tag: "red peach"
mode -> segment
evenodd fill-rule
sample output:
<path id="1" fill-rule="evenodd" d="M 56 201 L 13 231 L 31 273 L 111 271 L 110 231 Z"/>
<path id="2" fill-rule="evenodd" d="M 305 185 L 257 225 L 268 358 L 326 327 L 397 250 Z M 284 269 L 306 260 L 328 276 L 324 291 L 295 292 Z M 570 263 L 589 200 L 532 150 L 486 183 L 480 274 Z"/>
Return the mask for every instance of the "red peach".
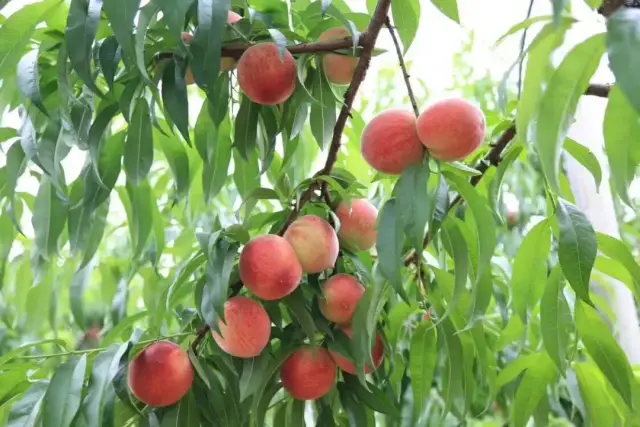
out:
<path id="1" fill-rule="evenodd" d="M 307 346 L 298 350 L 289 357 L 284 363 L 280 373 L 283 386 L 293 398 L 300 400 L 316 400 L 327 394 L 333 387 L 335 383 L 337 374 L 337 368 L 335 363 L 329 353 L 325 348 L 319 348 L 313 349 Z"/>
<path id="2" fill-rule="evenodd" d="M 177 344 L 167 341 L 160 341 L 149 345 L 132 360 L 128 369 L 128 382 L 131 392 L 144 404 L 154 407 L 164 407 L 172 405 L 181 400 L 191 388 L 194 380 L 194 371 L 187 353 Z"/>
<path id="3" fill-rule="evenodd" d="M 212 331 L 213 338 L 223 351 L 233 356 L 241 358 L 250 358 L 258 356 L 269 343 L 271 334 L 271 322 L 266 310 L 257 302 L 247 297 L 237 296 L 229 299 L 224 306 L 224 321 L 220 319 L 218 325 L 221 332 Z"/>
<path id="4" fill-rule="evenodd" d="M 357 372 L 355 364 L 345 357 L 336 352 L 329 350 L 329 352 L 336 363 L 343 371 L 353 375 L 357 375 Z M 384 357 L 384 344 L 381 335 L 378 333 L 375 338 L 375 343 L 372 349 L 372 356 L 375 369 L 376 369 L 382 364 Z M 353 338 L 353 333 L 350 327 L 343 327 L 342 330 L 349 338 Z M 374 368 L 369 363 L 365 363 L 365 374 L 371 374 Z"/>
<path id="5" fill-rule="evenodd" d="M 400 109 L 390 109 L 379 114 L 370 121 L 363 131 L 361 139 L 361 150 L 364 159 L 371 167 L 380 172 L 393 175 L 399 175 L 409 166 L 420 162 L 424 154 L 424 147 L 421 143 L 416 130 L 416 119 L 413 113 Z"/>
<path id="6" fill-rule="evenodd" d="M 305 273 L 319 273 L 327 269 L 334 267 L 339 251 L 339 242 L 335 231 L 327 221 L 315 215 L 307 215 L 295 220 L 286 231 L 283 237 L 291 244 Z"/>
<path id="7" fill-rule="evenodd" d="M 280 53 L 276 44 L 268 42 L 254 45 L 245 51 L 239 60 L 237 73 L 240 87 L 245 94 L 255 103 L 266 105 L 275 105 L 286 101 L 293 93 L 296 87 L 297 77 L 297 68 L 295 60 L 287 49 L 284 53 L 284 61 L 280 58 Z"/>
<path id="8" fill-rule="evenodd" d="M 282 237 L 275 235 L 263 235 L 253 239 L 244 247 L 239 260 L 239 269 L 241 281 L 254 295 L 265 300 L 277 300 L 285 297 L 295 290 L 302 279 L 302 267 L 291 244 Z"/>
<path id="9" fill-rule="evenodd" d="M 325 283 L 322 290 L 324 298 L 320 300 L 320 309 L 323 315 L 330 321 L 340 324 L 349 324 L 354 316 L 357 306 L 365 291 L 364 286 L 360 283 L 356 277 L 346 274 L 338 274 L 329 278 Z"/>
<path id="10" fill-rule="evenodd" d="M 465 99 L 452 98 L 435 103 L 422 113 L 417 120 L 417 132 L 421 141 L 434 158 L 444 161 L 451 161 L 463 159 L 475 151 L 482 143 L 486 134 L 486 120 L 482 111 L 475 105 Z"/>
<path id="11" fill-rule="evenodd" d="M 336 214 L 341 223 L 338 233 L 339 240 L 342 245 L 348 249 L 354 251 L 365 251 L 369 250 L 376 244 L 377 236 L 377 232 L 376 228 L 378 211 L 375 206 L 366 199 L 355 199 L 351 201 L 351 212 L 345 202 L 341 202 L 336 210 Z"/>
<path id="12" fill-rule="evenodd" d="M 323 56 L 322 64 L 326 76 L 329 81 L 337 85 L 346 85 L 350 84 L 358 63 L 358 58 L 356 57 L 333 53 L 328 53 Z M 348 29 L 344 27 L 336 27 L 328 30 L 322 33 L 319 38 L 319 42 L 326 42 L 339 39 L 343 39 L 350 36 Z"/>

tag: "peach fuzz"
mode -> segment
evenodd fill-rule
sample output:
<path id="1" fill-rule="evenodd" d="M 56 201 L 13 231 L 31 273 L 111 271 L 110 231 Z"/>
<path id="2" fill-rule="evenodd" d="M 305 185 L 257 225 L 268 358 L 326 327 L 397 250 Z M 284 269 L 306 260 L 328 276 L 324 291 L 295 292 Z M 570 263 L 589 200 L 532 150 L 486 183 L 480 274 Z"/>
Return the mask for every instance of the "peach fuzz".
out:
<path id="1" fill-rule="evenodd" d="M 315 215 L 307 215 L 296 219 L 286 231 L 283 236 L 292 246 L 305 273 L 319 273 L 327 269 L 334 267 L 339 251 L 339 242 L 335 231 L 327 221 Z"/>
<path id="2" fill-rule="evenodd" d="M 276 105 L 284 102 L 292 95 L 296 87 L 297 77 L 297 68 L 295 60 L 287 49 L 284 53 L 284 61 L 280 58 L 280 53 L 276 44 L 269 42 L 253 45 L 244 52 L 239 61 L 237 70 L 238 80 L 241 89 L 253 102 L 264 105 Z"/>
<path id="3" fill-rule="evenodd" d="M 323 286 L 322 290 L 324 298 L 320 300 L 320 309 L 325 318 L 332 322 L 339 324 L 349 324 L 354 316 L 357 305 L 365 292 L 365 288 L 356 277 L 348 274 L 336 274 L 328 279 Z"/>
<path id="4" fill-rule="evenodd" d="M 168 341 L 160 341 L 151 344 L 139 353 L 130 363 L 128 369 L 128 382 L 130 390 L 141 402 L 152 407 L 165 407 L 175 404 L 185 396 L 192 386 L 194 379 L 194 370 L 186 351 L 176 344 Z"/>
<path id="5" fill-rule="evenodd" d="M 278 300 L 288 295 L 296 289 L 302 279 L 302 267 L 291 244 L 282 237 L 275 235 L 263 235 L 253 239 L 243 248 L 239 261 L 239 270 L 241 281 L 254 295 L 265 300 Z"/>
<path id="6" fill-rule="evenodd" d="M 346 85 L 350 84 L 358 63 L 358 58 L 356 57 L 333 53 L 328 53 L 323 56 L 322 63 L 325 74 L 329 82 L 339 85 Z M 343 27 L 337 27 L 328 30 L 322 33 L 319 38 L 319 42 L 325 42 L 342 39 L 351 36 L 347 28 Z"/>
<path id="7" fill-rule="evenodd" d="M 342 246 L 352 251 L 366 251 L 371 249 L 376 244 L 377 236 L 377 232 L 376 228 L 378 211 L 375 206 L 366 199 L 355 199 L 351 201 L 351 212 L 345 202 L 341 202 L 336 210 L 336 214 L 341 224 L 338 233 L 338 237 Z"/>
<path id="8" fill-rule="evenodd" d="M 224 306 L 224 322 L 221 318 L 218 324 L 220 332 L 212 331 L 213 338 L 223 351 L 233 356 L 241 358 L 251 358 L 259 355 L 269 343 L 271 334 L 271 322 L 266 310 L 257 302 L 247 297 L 237 296 L 229 299 Z"/>
<path id="9" fill-rule="evenodd" d="M 421 141 L 434 158 L 444 161 L 462 160 L 476 150 L 483 143 L 486 133 L 486 120 L 484 114 L 477 106 L 466 100 L 457 98 L 443 100 L 432 105 L 421 114 L 417 121 L 417 132 Z"/>
<path id="10" fill-rule="evenodd" d="M 337 369 L 336 364 L 326 349 L 321 347 L 314 349 L 308 346 L 301 348 L 294 353 L 286 360 L 282 366 L 280 374 L 283 386 L 292 397 L 299 400 L 316 400 L 327 394 L 333 387 L 335 383 L 337 374 Z"/>
<path id="11" fill-rule="evenodd" d="M 339 367 L 345 372 L 353 375 L 357 375 L 356 365 L 347 358 L 336 352 L 329 350 L 331 356 Z M 375 369 L 377 369 L 382 363 L 384 359 L 384 344 L 381 336 L 378 332 L 375 338 L 375 343 L 372 349 L 372 357 Z M 341 329 L 349 338 L 353 339 L 353 333 L 351 329 L 346 327 Z M 369 374 L 373 372 L 374 368 L 369 363 L 365 363 L 365 374 Z"/>
<path id="12" fill-rule="evenodd" d="M 390 109 L 379 114 L 370 121 L 363 131 L 361 138 L 361 151 L 364 159 L 372 168 L 380 172 L 393 175 L 399 175 L 409 166 L 420 162 L 424 154 L 424 147 L 421 143 L 416 130 L 416 119 L 413 113 L 400 109 Z"/>

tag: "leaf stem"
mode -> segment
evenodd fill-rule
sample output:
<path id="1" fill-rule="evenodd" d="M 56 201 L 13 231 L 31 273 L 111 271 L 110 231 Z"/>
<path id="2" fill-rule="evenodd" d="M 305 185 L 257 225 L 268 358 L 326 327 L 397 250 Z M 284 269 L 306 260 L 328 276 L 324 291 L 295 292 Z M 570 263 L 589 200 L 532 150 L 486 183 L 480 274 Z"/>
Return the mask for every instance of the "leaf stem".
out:
<path id="1" fill-rule="evenodd" d="M 411 84 L 410 79 L 406 65 L 404 61 L 403 55 L 398 38 L 397 37 L 395 29 L 391 24 L 388 16 L 385 21 L 385 25 L 388 29 L 394 43 L 399 62 L 407 89 L 408 95 L 413 108 L 414 112 L 417 118 L 420 113 Z"/>

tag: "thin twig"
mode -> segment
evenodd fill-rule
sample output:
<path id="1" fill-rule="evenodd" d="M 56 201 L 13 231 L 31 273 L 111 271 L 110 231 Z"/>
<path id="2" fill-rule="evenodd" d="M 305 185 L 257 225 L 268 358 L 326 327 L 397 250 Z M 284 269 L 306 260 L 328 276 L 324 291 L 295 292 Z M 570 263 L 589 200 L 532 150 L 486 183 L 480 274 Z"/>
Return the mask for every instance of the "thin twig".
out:
<path id="1" fill-rule="evenodd" d="M 390 6 L 391 0 L 379 0 L 372 19 L 366 32 L 362 33 L 361 37 L 359 41 L 362 48 L 361 54 L 351 82 L 344 96 L 344 103 L 336 122 L 334 129 L 332 140 L 324 167 L 315 176 L 330 174 L 336 162 L 341 145 L 341 140 L 348 117 L 349 118 L 355 97 L 365 77 L 370 64 L 374 47 L 381 29 L 384 24 Z M 279 234 L 283 234 L 290 225 L 298 216 L 304 205 L 310 201 L 315 191 L 321 188 L 321 184 L 317 179 L 311 183 L 306 191 L 302 195 L 298 204 L 293 210 L 285 222 Z"/>
<path id="2" fill-rule="evenodd" d="M 523 77 L 523 72 L 524 54 L 526 42 L 528 27 L 526 27 L 523 32 L 521 39 L 520 50 L 520 55 L 519 53 L 520 60 L 518 66 L 518 101 L 521 96 Z M 534 2 L 536 0 L 530 0 L 526 18 L 528 20 L 531 16 L 533 8 Z"/>
<path id="3" fill-rule="evenodd" d="M 205 324 L 205 325 L 198 330 L 197 335 L 193 342 L 192 343 L 191 348 L 195 355 L 196 354 L 197 354 L 198 347 L 205 338 L 210 330 L 210 326 Z"/>
<path id="4" fill-rule="evenodd" d="M 481 174 L 471 177 L 470 184 L 475 187 L 482 179 L 490 166 L 498 166 L 502 160 L 502 155 L 509 144 L 516 136 L 516 126 L 513 122 L 501 135 L 498 140 L 492 148 L 475 167 Z M 608 84 L 590 84 L 584 95 L 600 97 L 608 97 L 612 85 Z M 414 252 L 405 259 L 405 266 L 416 265 L 420 258 L 421 254 Z M 447 212 L 448 214 L 459 203 L 463 201 L 462 197 L 459 193 L 454 200 L 449 205 Z M 427 233 L 424 239 L 423 247 L 427 248 L 432 238 L 431 233 Z"/>
<path id="5" fill-rule="evenodd" d="M 404 61 L 403 55 L 398 38 L 397 37 L 395 29 L 391 24 L 388 16 L 385 21 L 385 24 L 388 29 L 391 36 L 396 49 L 396 51 L 407 89 L 408 95 L 413 108 L 413 110 L 416 116 L 419 116 L 420 112 L 415 97 L 410 81 L 410 76 L 408 73 L 406 65 Z"/>

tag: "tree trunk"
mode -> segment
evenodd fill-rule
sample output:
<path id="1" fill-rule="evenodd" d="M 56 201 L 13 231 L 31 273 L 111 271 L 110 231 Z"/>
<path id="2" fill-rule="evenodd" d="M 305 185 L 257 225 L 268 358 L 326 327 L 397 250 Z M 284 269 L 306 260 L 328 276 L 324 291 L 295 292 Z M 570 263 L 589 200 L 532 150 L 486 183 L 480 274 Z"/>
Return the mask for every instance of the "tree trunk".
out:
<path id="1" fill-rule="evenodd" d="M 614 209 L 612 195 L 609 183 L 609 168 L 604 151 L 603 123 L 606 104 L 607 100 L 591 97 L 582 97 L 576 116 L 576 121 L 570 129 L 569 136 L 590 149 L 596 156 L 602 165 L 603 173 L 601 187 L 597 189 L 592 175 L 578 162 L 567 154 L 565 164 L 569 180 L 578 206 L 591 222 L 596 231 L 620 238 L 619 226 Z M 610 278 L 604 283 L 593 281 L 591 285 L 594 292 L 603 296 L 615 315 L 613 331 L 617 341 L 624 351 L 632 365 L 640 364 L 640 323 L 635 302 L 631 291 L 621 282 Z"/>

